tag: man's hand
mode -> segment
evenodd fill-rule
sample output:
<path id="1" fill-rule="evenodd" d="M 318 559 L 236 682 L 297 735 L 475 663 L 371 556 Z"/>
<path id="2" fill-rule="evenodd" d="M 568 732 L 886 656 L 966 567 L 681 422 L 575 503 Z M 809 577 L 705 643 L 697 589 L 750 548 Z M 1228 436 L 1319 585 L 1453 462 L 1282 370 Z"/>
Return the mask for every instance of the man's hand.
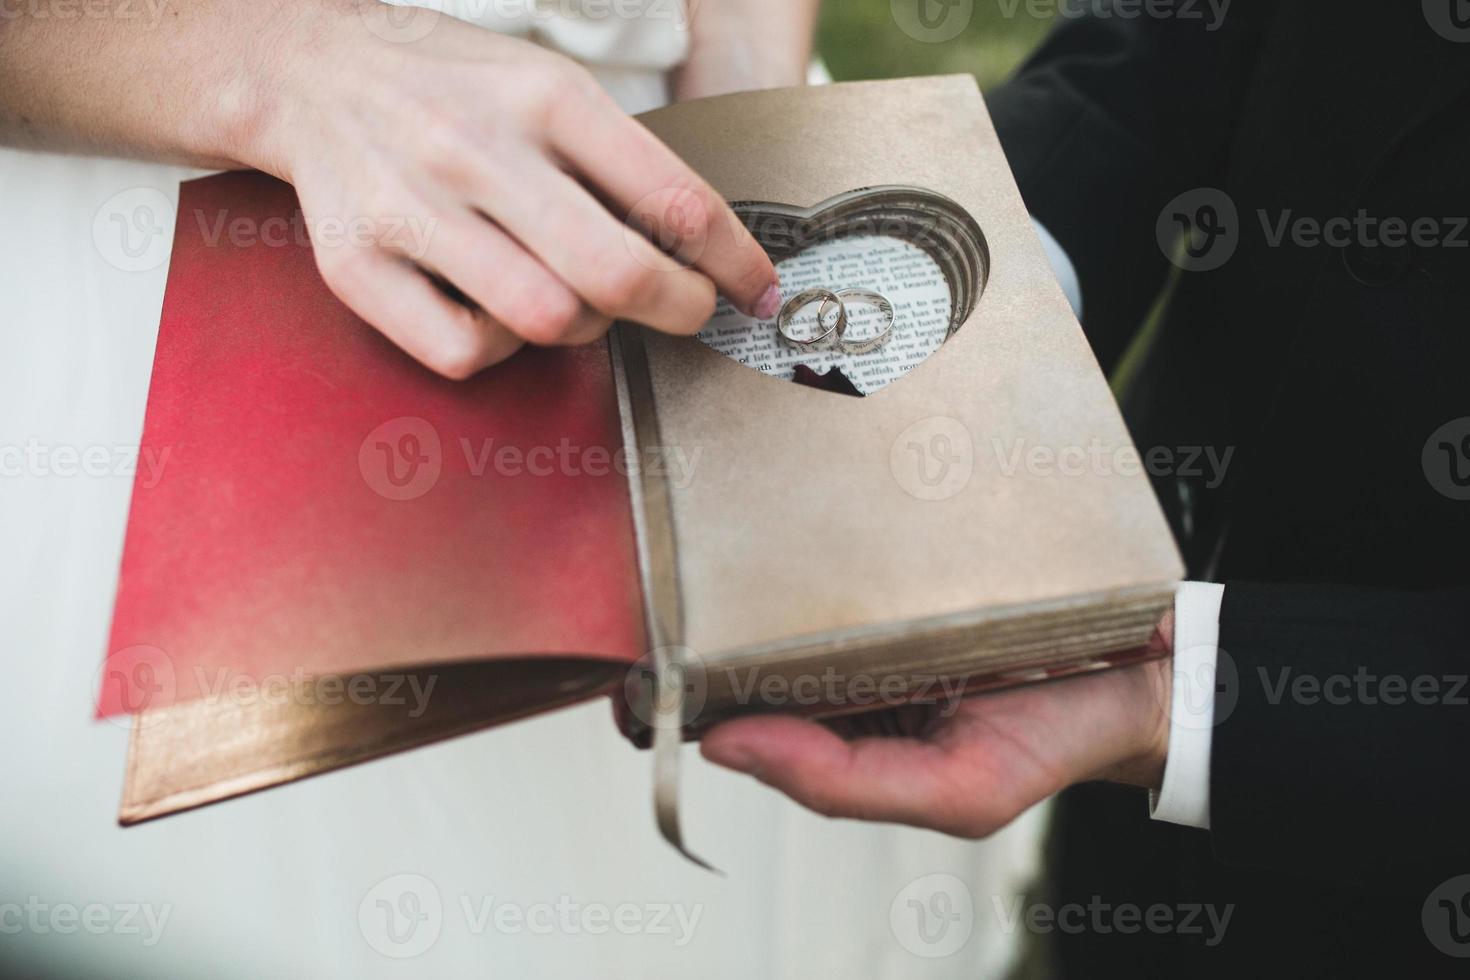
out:
<path id="1" fill-rule="evenodd" d="M 1100 778 L 1158 789 L 1167 753 L 1172 682 L 1171 661 L 1167 656 L 1137 665 L 968 698 L 949 717 L 937 717 L 918 738 L 863 737 L 847 741 L 823 724 L 793 717 L 753 717 L 722 723 L 703 738 L 702 751 L 707 760 L 750 774 L 820 814 L 908 824 L 965 837 L 986 837 L 1033 805 L 1073 783 Z M 1160 622 L 1149 647 L 1166 654 L 1173 640 L 1171 612 Z"/>

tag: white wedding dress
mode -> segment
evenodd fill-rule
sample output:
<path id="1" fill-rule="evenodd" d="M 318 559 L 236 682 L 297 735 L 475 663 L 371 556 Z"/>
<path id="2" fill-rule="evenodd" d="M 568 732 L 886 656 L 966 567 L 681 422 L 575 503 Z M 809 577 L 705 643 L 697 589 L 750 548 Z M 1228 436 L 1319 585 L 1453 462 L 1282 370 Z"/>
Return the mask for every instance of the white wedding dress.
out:
<path id="1" fill-rule="evenodd" d="M 558 977 L 967 978 L 1000 976 L 1020 939 L 1006 932 L 1015 892 L 1034 871 L 1037 812 L 986 843 L 969 843 L 914 829 L 822 820 L 751 780 L 709 767 L 690 748 L 685 767 L 685 826 L 696 848 L 729 873 L 723 879 L 688 864 L 657 837 L 650 808 L 650 760 L 617 735 L 606 702 L 593 703 L 128 830 L 115 826 L 127 733 L 118 723 L 92 721 L 92 691 L 105 646 L 162 296 L 179 167 L 0 150 L 0 642 L 5 672 L 0 705 L 0 973 L 41 977 Z M 684 41 L 675 0 L 648 0 L 649 16 L 574 22 L 528 0 L 462 0 L 449 11 L 492 28 L 517 31 L 588 61 L 631 112 L 664 100 L 663 71 L 683 57 Z M 629 0 L 606 0 L 600 8 L 627 12 Z"/>

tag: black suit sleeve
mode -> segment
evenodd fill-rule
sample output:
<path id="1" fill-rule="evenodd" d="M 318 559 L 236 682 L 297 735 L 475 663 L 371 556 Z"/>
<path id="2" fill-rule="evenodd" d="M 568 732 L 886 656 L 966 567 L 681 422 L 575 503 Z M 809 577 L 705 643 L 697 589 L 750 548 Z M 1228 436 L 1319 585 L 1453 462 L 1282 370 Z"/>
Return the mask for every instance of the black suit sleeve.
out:
<path id="1" fill-rule="evenodd" d="M 1470 589 L 1418 592 L 1232 583 L 1224 590 L 1219 647 L 1223 668 L 1219 669 L 1211 767 L 1211 836 L 1217 856 L 1230 863 L 1260 865 L 1316 877 L 1363 880 L 1443 867 L 1470 851 Z"/>
<path id="2" fill-rule="evenodd" d="M 1166 203 L 1185 190 L 1221 184 L 1226 152 L 1261 25 L 1247 11 L 1231 8 L 1229 17 L 1210 30 L 1210 21 L 1143 17 L 1105 10 L 1086 17 L 1064 16 L 1031 59 L 1007 83 L 988 94 L 986 102 L 1030 213 L 1054 234 L 1077 268 L 1083 296 L 1083 322 L 1103 369 L 1110 370 L 1162 288 L 1169 264 L 1156 239 L 1155 224 Z"/>

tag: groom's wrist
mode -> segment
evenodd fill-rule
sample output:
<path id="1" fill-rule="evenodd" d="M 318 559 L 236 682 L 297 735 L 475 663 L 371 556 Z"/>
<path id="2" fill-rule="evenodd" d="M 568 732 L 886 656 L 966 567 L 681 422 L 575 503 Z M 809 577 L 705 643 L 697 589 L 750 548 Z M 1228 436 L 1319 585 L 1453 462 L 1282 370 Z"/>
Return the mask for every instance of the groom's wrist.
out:
<path id="1" fill-rule="evenodd" d="M 1116 769 L 1114 781 L 1157 791 L 1161 787 L 1168 756 L 1170 736 L 1170 715 L 1172 692 L 1172 655 L 1142 663 L 1139 668 L 1148 693 L 1138 708 L 1138 725 L 1134 753 Z M 1168 614 L 1165 623 L 1172 633 L 1172 614 Z"/>
<path id="2" fill-rule="evenodd" d="M 1170 717 L 1173 683 L 1172 640 L 1173 636 L 1173 612 L 1171 608 L 1161 619 L 1149 644 L 1151 651 L 1159 655 L 1136 666 L 1122 669 L 1119 673 L 1129 675 L 1129 693 L 1122 708 L 1127 720 L 1126 735 L 1119 740 L 1118 752 L 1119 760 L 1100 774 L 1104 780 L 1156 790 L 1161 786 L 1168 756 L 1170 732 Z"/>

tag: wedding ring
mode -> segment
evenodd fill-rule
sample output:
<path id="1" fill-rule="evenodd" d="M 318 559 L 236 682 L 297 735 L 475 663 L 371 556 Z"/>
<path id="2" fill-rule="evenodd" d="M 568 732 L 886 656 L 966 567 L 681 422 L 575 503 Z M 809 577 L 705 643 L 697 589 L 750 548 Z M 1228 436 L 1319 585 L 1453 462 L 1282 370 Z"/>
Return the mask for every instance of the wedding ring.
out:
<path id="1" fill-rule="evenodd" d="M 840 343 L 847 326 L 847 316 L 845 306 L 837 293 L 823 288 L 814 288 L 803 291 L 792 297 L 784 304 L 777 318 L 777 328 L 782 341 L 792 348 L 803 351 L 821 350 L 834 348 Z M 817 315 L 817 324 L 819 328 L 823 325 L 828 308 L 835 304 L 838 315 L 833 325 L 812 339 L 801 339 L 792 336 L 787 330 L 793 316 L 802 309 L 818 299 L 822 300 Z"/>
<path id="2" fill-rule="evenodd" d="M 846 300 L 853 300 L 871 305 L 877 309 L 886 320 L 884 328 L 877 336 L 868 339 L 849 341 L 843 338 L 846 328 L 846 322 L 837 337 L 837 347 L 845 354 L 862 354 L 880 349 L 887 344 L 893 335 L 896 317 L 893 305 L 885 296 L 872 290 L 855 288 L 849 288 L 836 291 L 836 298 L 844 304 L 844 321 Z"/>

